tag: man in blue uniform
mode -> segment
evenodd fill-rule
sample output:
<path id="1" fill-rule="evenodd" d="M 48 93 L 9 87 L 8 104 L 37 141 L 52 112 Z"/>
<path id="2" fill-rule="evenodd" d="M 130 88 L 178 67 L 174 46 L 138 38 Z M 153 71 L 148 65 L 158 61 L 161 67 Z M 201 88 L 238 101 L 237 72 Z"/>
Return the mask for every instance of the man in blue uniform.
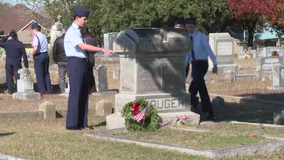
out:
<path id="1" fill-rule="evenodd" d="M 8 92 L 11 94 L 15 93 L 14 92 L 14 82 L 13 78 L 15 75 L 15 80 L 19 79 L 19 77 L 18 70 L 22 68 L 21 65 L 21 61 L 23 56 L 24 64 L 25 68 L 28 68 L 28 62 L 26 52 L 23 43 L 18 40 L 17 35 L 15 30 L 12 30 L 9 34 L 0 41 L 0 47 L 4 48 L 6 53 L 6 62 L 5 66 L 6 74 L 6 81 L 8 88 Z"/>
<path id="2" fill-rule="evenodd" d="M 67 31 L 65 35 L 64 44 L 66 55 L 69 59 L 67 65 L 67 72 L 69 79 L 70 86 L 70 90 L 68 102 L 68 109 L 66 123 L 66 129 L 71 130 L 76 130 L 85 129 L 89 128 L 87 123 L 88 123 L 87 119 L 88 111 L 89 81 L 88 64 L 88 55 L 86 51 L 94 52 L 101 51 L 110 55 L 113 54 L 113 51 L 102 48 L 96 47 L 91 45 L 85 44 L 85 41 L 80 31 L 80 28 L 84 27 L 87 22 L 87 19 L 90 13 L 88 9 L 81 7 L 73 7 L 73 15 L 74 21 Z"/>
<path id="3" fill-rule="evenodd" d="M 41 27 L 38 23 L 34 23 L 31 27 L 32 27 L 33 33 L 33 39 L 32 43 L 33 49 L 34 65 L 37 83 L 39 93 L 44 94 L 52 94 L 51 82 L 49 72 L 49 61 L 48 48 L 48 44 L 46 36 L 42 33 L 41 32 Z"/>
<path id="4" fill-rule="evenodd" d="M 67 59 L 66 54 L 64 48 L 64 42 L 65 34 L 68 28 L 69 27 L 65 27 L 62 31 L 62 36 L 56 39 L 53 45 L 53 59 L 56 64 L 58 64 L 58 81 L 61 93 L 65 93 L 66 83 L 65 76 L 66 78 L 67 67 L 68 57 Z"/>
<path id="5" fill-rule="evenodd" d="M 203 112 L 207 112 L 208 114 L 207 120 L 216 120 L 215 116 L 210 100 L 205 82 L 204 77 L 208 70 L 208 55 L 212 61 L 214 65 L 214 67 L 212 71 L 213 73 L 217 73 L 217 64 L 216 57 L 212 51 L 212 50 L 209 44 L 207 37 L 204 33 L 199 32 L 195 30 L 196 19 L 195 17 L 191 17 L 186 20 L 186 22 L 185 27 L 189 35 L 190 40 L 192 43 L 192 49 L 186 56 L 186 66 L 189 66 L 189 61 L 191 61 L 192 67 L 192 81 L 189 90 L 191 94 L 191 101 L 193 109 L 194 110 L 196 111 L 198 104 L 198 100 L 196 96 L 199 91 L 202 105 L 202 110 Z"/>

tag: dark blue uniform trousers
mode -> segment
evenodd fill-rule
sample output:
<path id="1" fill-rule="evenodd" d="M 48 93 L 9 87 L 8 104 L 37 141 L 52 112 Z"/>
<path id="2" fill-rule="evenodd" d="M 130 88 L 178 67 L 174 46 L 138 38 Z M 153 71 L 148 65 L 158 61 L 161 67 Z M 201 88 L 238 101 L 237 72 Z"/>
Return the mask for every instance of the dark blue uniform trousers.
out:
<path id="1" fill-rule="evenodd" d="M 19 77 L 18 70 L 22 68 L 21 65 L 21 59 L 14 59 L 7 57 L 6 60 L 5 68 L 6 72 L 6 81 L 8 89 L 8 92 L 11 94 L 15 92 L 14 89 L 14 80 L 13 78 L 14 76 L 17 84 L 17 79 L 19 79 Z"/>
<path id="2" fill-rule="evenodd" d="M 68 109 L 66 123 L 66 128 L 78 129 L 87 127 L 88 125 L 88 111 L 89 81 L 88 64 L 87 59 L 80 58 L 74 57 L 69 57 L 68 63 L 67 66 L 67 72 L 69 79 L 70 86 L 70 90 L 68 102 Z"/>
<path id="3" fill-rule="evenodd" d="M 36 76 L 37 84 L 39 92 L 39 93 L 44 94 L 49 93 L 47 94 L 52 94 L 52 90 L 50 77 L 49 72 L 49 56 L 47 52 L 43 52 L 43 53 L 36 54 L 34 58 L 34 65 Z"/>
<path id="4" fill-rule="evenodd" d="M 196 96 L 199 91 L 202 107 L 202 111 L 204 112 L 208 112 L 209 114 L 213 114 L 213 111 L 212 106 L 210 100 L 205 82 L 204 77 L 208 70 L 208 64 L 207 60 L 197 60 L 193 62 L 192 63 L 192 81 L 189 90 L 191 94 L 191 101 L 192 107 L 196 108 L 198 106 L 198 102 Z"/>

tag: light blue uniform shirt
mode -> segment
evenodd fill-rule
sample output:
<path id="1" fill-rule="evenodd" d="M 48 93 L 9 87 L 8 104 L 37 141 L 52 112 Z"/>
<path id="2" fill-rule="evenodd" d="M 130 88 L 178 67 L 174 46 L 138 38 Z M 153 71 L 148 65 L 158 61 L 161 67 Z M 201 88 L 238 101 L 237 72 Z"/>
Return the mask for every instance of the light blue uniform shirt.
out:
<path id="1" fill-rule="evenodd" d="M 216 57 L 213 52 L 209 44 L 209 42 L 206 35 L 203 33 L 196 31 L 191 35 L 189 33 L 189 38 L 190 40 L 190 36 L 193 36 L 193 48 L 195 55 L 195 60 L 207 60 L 209 55 L 211 60 L 214 65 L 217 64 Z M 189 51 L 186 56 L 186 63 L 190 63 L 188 62 L 192 60 L 192 51 Z"/>
<path id="2" fill-rule="evenodd" d="M 38 46 L 38 51 L 37 49 L 36 53 L 48 52 L 48 44 L 46 36 L 42 33 L 40 32 L 38 32 L 35 36 L 34 34 L 32 46 L 35 47 L 33 46 Z"/>
<path id="3" fill-rule="evenodd" d="M 65 35 L 64 42 L 64 46 L 65 52 L 67 57 L 74 57 L 83 58 L 87 58 L 86 53 L 87 52 L 78 47 L 79 44 L 84 43 L 83 39 L 84 39 L 80 31 L 80 30 L 79 26 L 74 23 L 69 27 Z"/>

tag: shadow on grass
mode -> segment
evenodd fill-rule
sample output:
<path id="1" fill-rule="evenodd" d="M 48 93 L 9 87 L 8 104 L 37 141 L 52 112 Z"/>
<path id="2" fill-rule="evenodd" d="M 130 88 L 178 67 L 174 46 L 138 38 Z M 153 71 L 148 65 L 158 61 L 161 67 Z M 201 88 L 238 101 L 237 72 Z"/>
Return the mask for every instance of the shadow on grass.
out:
<path id="1" fill-rule="evenodd" d="M 264 100 L 276 102 L 283 102 L 284 104 L 284 93 L 255 93 L 251 94 L 240 94 L 236 96 L 244 97 L 248 97 L 261 100 Z"/>
<path id="2" fill-rule="evenodd" d="M 106 126 L 106 121 L 102 122 L 99 122 L 101 123 L 91 126 L 94 127 L 99 127 Z"/>
<path id="3" fill-rule="evenodd" d="M 259 123 L 273 124 L 274 123 L 273 116 L 275 112 L 279 112 L 284 109 L 284 106 L 274 105 L 267 105 L 259 103 L 258 104 L 246 103 L 247 102 L 241 103 L 230 103 L 226 102 L 226 106 L 220 107 L 213 107 L 218 121 L 238 121 L 242 122 Z M 201 120 L 204 120 L 205 116 L 203 114 Z"/>
<path id="4" fill-rule="evenodd" d="M 8 136 L 11 135 L 15 134 L 15 132 L 11 132 L 9 133 L 0 133 L 0 137 Z"/>
<path id="5" fill-rule="evenodd" d="M 4 94 L 7 89 L 7 85 L 6 82 L 2 82 L 1 84 L 0 82 L 0 94 Z M 58 84 L 54 85 L 52 85 L 53 94 L 60 94 L 60 89 Z M 34 88 L 35 92 L 39 92 L 38 91 L 37 83 L 34 83 Z M 14 86 L 16 92 L 16 83 Z"/>

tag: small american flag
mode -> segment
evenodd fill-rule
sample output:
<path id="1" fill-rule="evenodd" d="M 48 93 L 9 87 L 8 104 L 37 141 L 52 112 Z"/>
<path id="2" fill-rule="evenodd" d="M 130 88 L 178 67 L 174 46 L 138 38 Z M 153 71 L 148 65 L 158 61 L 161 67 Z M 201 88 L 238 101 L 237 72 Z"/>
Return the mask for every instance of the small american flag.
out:
<path id="1" fill-rule="evenodd" d="M 137 120 L 139 122 L 145 117 L 146 113 L 148 107 L 147 107 L 144 109 L 139 113 L 131 118 L 132 119 Z"/>

